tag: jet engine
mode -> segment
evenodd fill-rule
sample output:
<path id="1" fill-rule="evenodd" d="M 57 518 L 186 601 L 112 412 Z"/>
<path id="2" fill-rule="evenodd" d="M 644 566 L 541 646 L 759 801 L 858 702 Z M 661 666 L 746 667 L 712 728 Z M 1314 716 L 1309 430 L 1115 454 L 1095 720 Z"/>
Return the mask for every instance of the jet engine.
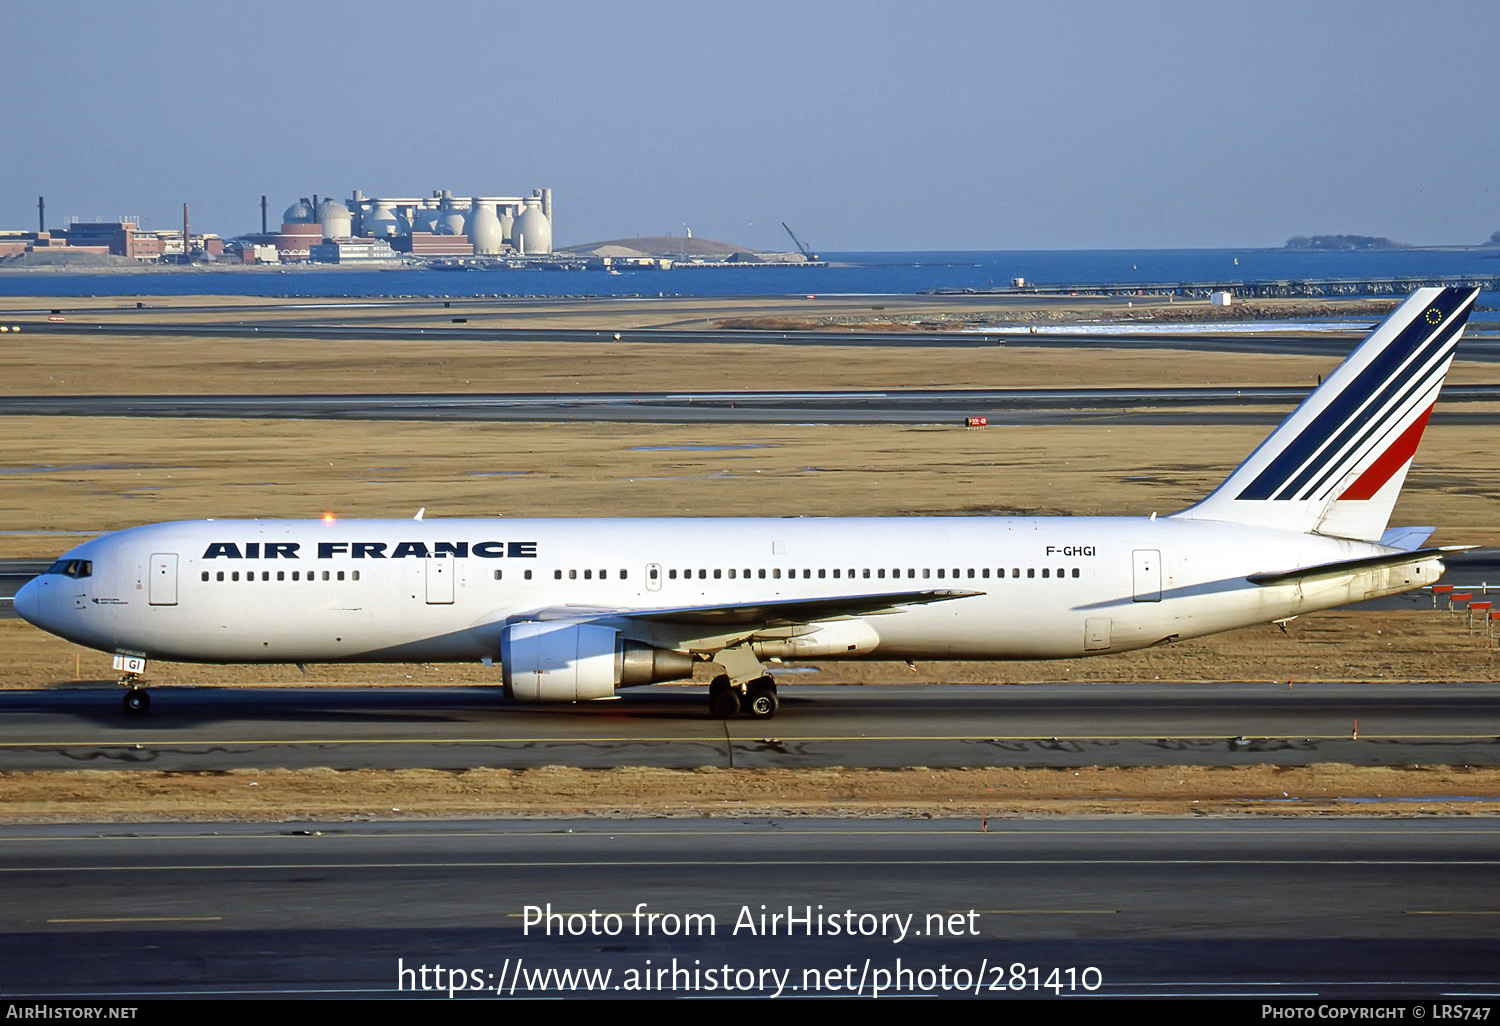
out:
<path id="1" fill-rule="evenodd" d="M 530 702 L 580 702 L 612 697 L 617 687 L 635 686 L 691 677 L 695 659 L 688 653 L 658 648 L 620 637 L 618 630 L 600 625 L 525 621 L 507 626 L 501 637 L 501 658 L 505 691 L 510 698 Z"/>

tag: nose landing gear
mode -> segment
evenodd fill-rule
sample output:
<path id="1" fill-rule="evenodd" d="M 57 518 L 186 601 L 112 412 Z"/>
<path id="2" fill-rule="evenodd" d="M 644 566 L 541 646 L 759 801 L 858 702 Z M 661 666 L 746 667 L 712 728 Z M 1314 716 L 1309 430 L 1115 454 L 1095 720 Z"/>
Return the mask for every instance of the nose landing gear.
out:
<path id="1" fill-rule="evenodd" d="M 137 715 L 146 713 L 150 707 L 150 696 L 143 677 L 133 672 L 125 672 L 117 682 L 128 689 L 122 699 L 122 705 L 125 712 L 129 714 Z"/>

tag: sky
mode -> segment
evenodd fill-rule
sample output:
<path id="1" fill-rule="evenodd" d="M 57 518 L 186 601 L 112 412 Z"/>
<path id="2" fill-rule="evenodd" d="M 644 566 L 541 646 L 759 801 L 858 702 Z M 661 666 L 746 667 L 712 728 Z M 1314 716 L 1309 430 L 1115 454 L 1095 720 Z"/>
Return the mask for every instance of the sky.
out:
<path id="1" fill-rule="evenodd" d="M 1240 2 L 779 2 L 391 2 L 78 1 L 5 4 L 0 13 L 0 59 L 7 81 L 0 177 L 0 228 L 35 229 L 37 196 L 46 196 L 48 225 L 132 215 L 146 228 L 178 226 L 187 201 L 195 228 L 229 236 L 260 229 L 259 197 L 267 194 L 272 219 L 302 195 L 525 194 L 552 187 L 556 244 L 682 232 L 768 249 L 791 249 L 782 221 L 819 252 L 878 250 L 1118 249 L 1279 246 L 1292 236 L 1350 232 L 1424 245 L 1480 243 L 1500 228 L 1499 3 L 1313 0 Z"/>

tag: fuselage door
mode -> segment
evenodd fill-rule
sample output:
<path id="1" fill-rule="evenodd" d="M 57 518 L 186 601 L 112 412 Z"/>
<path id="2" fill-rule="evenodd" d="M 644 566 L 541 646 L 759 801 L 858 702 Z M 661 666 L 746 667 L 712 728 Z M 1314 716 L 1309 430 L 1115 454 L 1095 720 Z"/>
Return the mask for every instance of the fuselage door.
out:
<path id="1" fill-rule="evenodd" d="M 662 569 L 660 564 L 652 563 L 646 566 L 646 583 L 649 591 L 660 591 L 662 584 Z"/>
<path id="2" fill-rule="evenodd" d="M 155 553 L 150 556 L 149 580 L 148 587 L 149 604 L 153 606 L 173 606 L 177 604 L 177 585 L 178 555 L 174 553 Z"/>
<path id="3" fill-rule="evenodd" d="M 426 589 L 426 603 L 431 604 L 452 604 L 454 600 L 454 561 L 452 556 L 444 555 L 425 559 Z"/>
<path id="4" fill-rule="evenodd" d="M 1152 549 L 1141 549 L 1133 551 L 1134 567 L 1133 575 L 1134 589 L 1134 602 L 1156 602 L 1161 600 L 1162 581 L 1160 551 Z"/>

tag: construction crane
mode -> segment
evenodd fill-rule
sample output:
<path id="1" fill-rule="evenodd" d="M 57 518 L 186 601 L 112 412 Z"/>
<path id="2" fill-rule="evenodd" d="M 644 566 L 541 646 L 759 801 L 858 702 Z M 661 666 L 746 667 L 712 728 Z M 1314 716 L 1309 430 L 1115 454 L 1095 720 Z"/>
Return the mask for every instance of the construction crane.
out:
<path id="1" fill-rule="evenodd" d="M 795 234 L 785 222 L 781 222 L 787 233 L 803 256 L 810 262 L 814 262 L 818 260 L 818 255 L 810 250 Z"/>

